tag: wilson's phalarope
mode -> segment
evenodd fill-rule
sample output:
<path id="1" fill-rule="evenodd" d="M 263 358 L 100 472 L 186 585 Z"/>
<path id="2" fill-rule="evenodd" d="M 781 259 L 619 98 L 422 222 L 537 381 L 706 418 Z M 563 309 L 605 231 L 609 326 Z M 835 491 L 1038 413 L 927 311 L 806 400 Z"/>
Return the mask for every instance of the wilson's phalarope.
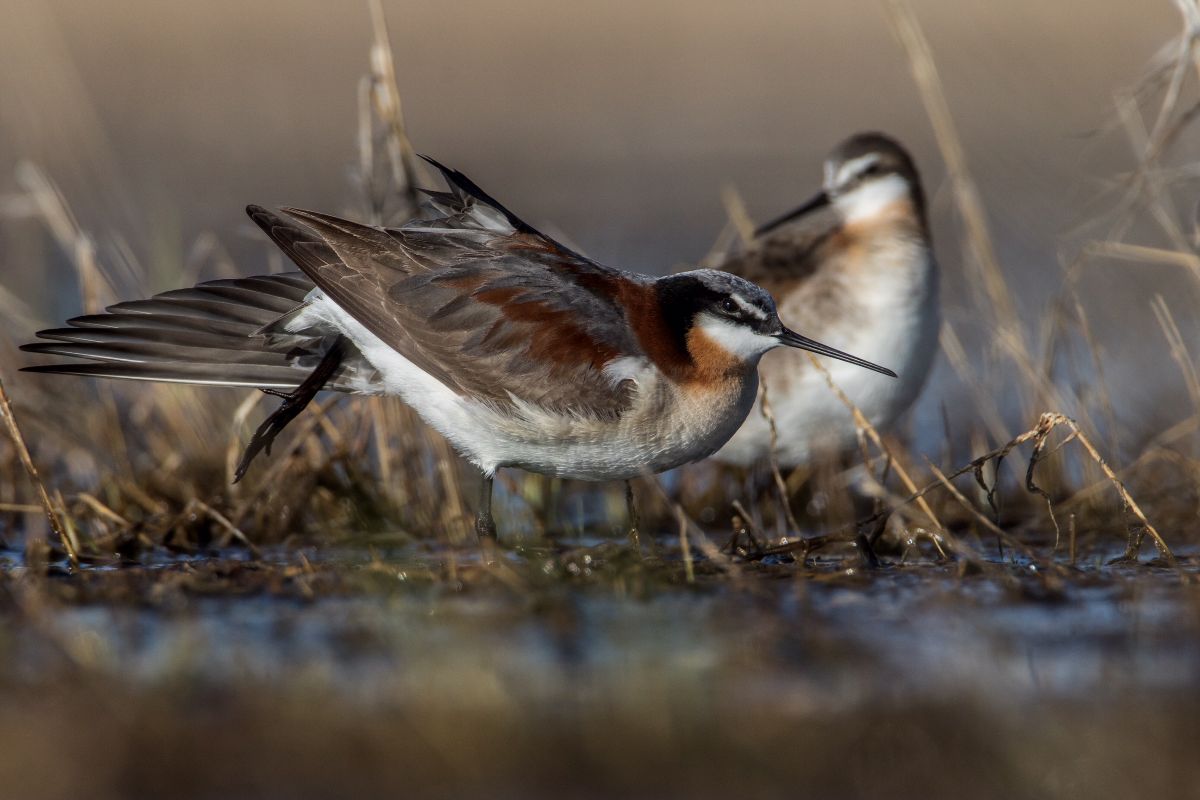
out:
<path id="1" fill-rule="evenodd" d="M 782 325 L 770 294 L 742 277 L 703 269 L 654 279 L 603 266 L 548 238 L 514 215 L 460 173 L 431 162 L 440 169 L 451 191 L 430 193 L 428 214 L 395 229 L 372 227 L 312 211 L 247 208 L 250 216 L 302 271 L 298 273 L 216 281 L 110 307 L 107 314 L 80 317 L 38 336 L 54 341 L 24 346 L 27 351 L 86 360 L 27 368 L 39 372 L 258 388 L 283 396 L 284 404 L 256 431 L 237 471 L 240 479 L 253 457 L 322 389 L 400 396 L 483 472 L 485 485 L 476 525 L 481 536 L 495 536 L 490 510 L 492 477 L 500 466 L 587 480 L 618 480 L 663 471 L 712 454 L 734 433 L 755 401 L 759 357 L 780 344 L 805 349 L 891 375 L 890 371 L 799 335 Z"/>
<path id="2" fill-rule="evenodd" d="M 780 315 L 800 317 L 817 338 L 842 344 L 867 358 L 894 366 L 900 380 L 883 380 L 863 371 L 828 365 L 833 380 L 879 430 L 888 428 L 908 409 L 925 385 L 936 351 L 940 324 L 939 271 L 933 255 L 922 187 L 913 159 L 898 142 L 880 133 L 863 133 L 844 140 L 825 160 L 823 190 L 799 208 L 759 228 L 745 251 L 728 259 L 721 267 L 762 285 L 778 299 Z M 856 436 L 851 414 L 803 354 L 777 353 L 762 360 L 760 374 L 777 427 L 777 457 L 783 466 L 799 466 L 822 454 L 837 453 L 855 445 Z M 716 457 L 725 462 L 746 465 L 768 456 L 771 438 L 770 425 L 757 407 Z"/>

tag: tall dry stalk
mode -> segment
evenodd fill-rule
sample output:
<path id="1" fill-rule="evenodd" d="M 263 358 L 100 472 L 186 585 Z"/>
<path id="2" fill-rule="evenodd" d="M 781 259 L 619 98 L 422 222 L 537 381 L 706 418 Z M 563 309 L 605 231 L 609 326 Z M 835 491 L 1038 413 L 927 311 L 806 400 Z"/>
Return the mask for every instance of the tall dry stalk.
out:
<path id="1" fill-rule="evenodd" d="M 983 314 L 1001 351 L 1008 355 L 1033 390 L 1041 383 L 1029 357 L 1030 349 L 1027 335 L 1017 311 L 1015 300 L 997 256 L 980 192 L 969 168 L 967 156 L 950 109 L 930 45 L 907 0 L 882 0 L 895 35 L 905 50 L 911 70 L 944 161 L 969 248 L 968 264 L 974 268 L 974 279 L 969 282 L 973 290 L 983 290 L 976 295 L 976 309 Z M 1025 396 L 1025 414 L 1034 402 L 1054 401 L 1052 397 Z"/>
<path id="2" fill-rule="evenodd" d="M 41 506 L 52 529 L 66 552 L 72 568 L 79 569 L 79 560 L 73 537 L 69 535 L 67 527 L 60 517 L 59 511 L 52 502 L 26 445 L 12 409 L 10 401 L 2 380 L 0 380 L 0 413 L 9 436 L 36 492 Z"/>

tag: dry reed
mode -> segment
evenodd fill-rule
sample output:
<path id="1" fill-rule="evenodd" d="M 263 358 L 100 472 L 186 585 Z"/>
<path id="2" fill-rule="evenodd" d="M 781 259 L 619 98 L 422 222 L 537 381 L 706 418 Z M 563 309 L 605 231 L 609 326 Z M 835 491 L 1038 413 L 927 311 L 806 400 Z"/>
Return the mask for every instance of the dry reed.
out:
<path id="1" fill-rule="evenodd" d="M 1145 507 L 1134 500 L 1135 488 L 1152 490 L 1163 465 L 1172 465 L 1200 486 L 1200 463 L 1192 453 L 1200 427 L 1196 415 L 1158 431 L 1122 470 L 1110 467 L 1095 442 L 1118 442 L 1117 415 L 1103 379 L 1102 355 L 1077 288 L 1096 259 L 1170 265 L 1200 281 L 1200 257 L 1171 206 L 1160 163 L 1197 113 L 1182 104 L 1191 65 L 1197 63 L 1195 3 L 1179 0 L 1186 30 L 1142 82 L 1163 88 L 1159 97 L 1140 88 L 1118 95 L 1118 119 L 1141 159 L 1103 239 L 1086 241 L 1064 267 L 1062 295 L 1038 326 L 1026 327 L 992 241 L 982 189 L 973 178 L 929 44 L 905 0 L 884 0 L 887 15 L 906 54 L 946 165 L 967 245 L 976 317 L 993 330 L 1008 369 L 978 372 L 956 328 L 946 325 L 940 341 L 948 363 L 970 393 L 970 407 L 954 410 L 973 422 L 966 438 L 979 454 L 957 470 L 930 462 L 877 431 L 837 386 L 866 448 L 865 462 L 884 465 L 870 487 L 883 506 L 858 525 L 877 523 L 896 512 L 914 537 L 928 542 L 934 555 L 984 561 L 966 534 L 984 531 L 1030 561 L 1049 561 L 1037 546 L 1036 531 L 1054 530 L 1053 554 L 1061 543 L 1059 515 L 1069 512 L 1068 549 L 1073 564 L 1079 535 L 1113 537 L 1126 529 L 1112 506 L 1099 503 L 1104 486 L 1112 490 L 1169 563 L 1175 559 L 1164 532 L 1149 521 L 1160 513 L 1173 514 L 1162 491 Z M 273 459 L 256 467 L 243 486 L 230 487 L 227 478 L 247 431 L 262 413 L 256 393 L 212 400 L 202 391 L 157 386 L 134 394 L 123 387 L 95 389 L 97 400 L 82 413 L 39 381 L 21 383 L 18 407 L 48 485 L 24 483 L 13 465 L 36 477 L 5 398 L 2 404 L 14 449 L 0 454 L 0 513 L 29 517 L 35 508 L 45 513 L 68 560 L 97 559 L 128 545 L 188 549 L 229 541 L 255 552 L 264 544 L 299 538 L 329 541 L 363 534 L 399 541 L 433 537 L 455 545 L 471 542 L 470 510 L 462 465 L 444 440 L 421 425 L 412 412 L 393 399 L 316 403 L 282 438 Z M 689 581 L 699 556 L 741 581 L 740 561 L 848 540 L 843 529 L 828 525 L 818 536 L 799 537 L 808 520 L 792 509 L 800 477 L 816 491 L 841 490 L 845 481 L 785 475 L 772 463 L 772 499 L 738 497 L 719 473 L 715 503 L 723 514 L 732 504 L 753 547 L 740 549 L 736 532 L 726 555 L 695 520 L 704 509 L 667 494 L 655 480 L 655 510 L 641 518 L 646 530 L 680 528 Z M 359 197 L 367 218 L 382 223 L 414 213 L 417 187 L 426 183 L 405 128 L 397 70 L 380 2 L 372 0 L 368 72 L 359 86 Z M 41 220 L 49 237 L 74 265 L 83 311 L 94 311 L 115 298 L 136 268 L 131 257 L 97 248 L 49 177 L 30 164 L 17 177 L 25 195 L 7 204 Z M 1196 412 L 1200 414 L 1200 378 L 1186 344 L 1191 333 L 1160 297 L 1152 307 Z M 1102 377 L 1092 397 L 1078 396 L 1059 377 L 1070 349 L 1083 348 Z M 716 251 L 749 237 L 753 225 L 736 189 L 722 194 L 731 221 Z M 1041 416 L 1037 426 L 1014 437 L 1000 397 L 1007 391 L 1020 395 L 1025 420 L 1036 406 L 1061 410 Z M 0 308 L 11 309 L 9 335 L 24 339 L 37 313 L 0 288 Z M 1160 225 L 1169 245 L 1150 245 L 1120 238 L 1140 212 Z M 181 263 L 228 262 L 218 240 L 209 236 Z M 1025 444 L 1034 447 L 1024 474 L 1001 472 L 1007 454 Z M 545 487 L 511 481 L 508 501 L 546 497 Z M 782 533 L 774 543 L 757 525 L 780 510 Z M 53 492 L 62 490 L 71 525 L 59 521 Z M 1048 448 L 1048 436 L 1059 426 L 1070 432 L 1055 448 Z M 557 503 L 576 491 L 556 483 L 550 496 Z M 976 480 L 966 491 L 953 483 L 967 474 Z M 1109 437 L 1094 433 L 1096 419 L 1104 419 Z M 774 429 L 767 396 L 762 409 Z"/>

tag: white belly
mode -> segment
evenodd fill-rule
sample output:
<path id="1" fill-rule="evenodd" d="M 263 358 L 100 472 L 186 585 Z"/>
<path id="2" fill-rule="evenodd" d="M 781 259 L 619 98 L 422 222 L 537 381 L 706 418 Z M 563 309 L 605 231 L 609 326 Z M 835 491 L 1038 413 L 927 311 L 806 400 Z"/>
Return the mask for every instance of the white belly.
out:
<path id="1" fill-rule="evenodd" d="M 900 377 L 893 379 L 834 359 L 820 358 L 834 381 L 877 429 L 886 430 L 900 418 L 921 392 L 936 354 L 940 320 L 936 266 L 929 262 L 913 281 L 912 272 L 880 270 L 882 277 L 870 287 L 862 287 L 846 302 L 855 304 L 852 323 L 844 325 L 835 320 L 805 327 L 805 309 L 783 300 L 781 318 L 796 320 L 796 329 L 822 342 L 893 369 Z M 807 352 L 779 349 L 764 356 L 759 372 L 774 416 L 778 437 L 776 453 L 782 466 L 801 465 L 820 455 L 844 451 L 856 445 L 856 435 L 851 412 L 829 387 L 823 375 L 812 367 Z M 757 404 L 744 425 L 715 457 L 724 462 L 745 465 L 766 458 L 770 450 L 771 429 Z"/>
<path id="2" fill-rule="evenodd" d="M 543 474 L 589 480 L 616 480 L 664 471 L 711 455 L 736 431 L 753 404 L 758 389 L 753 369 L 737 390 L 717 396 L 699 396 L 682 391 L 648 364 L 622 365 L 621 376 L 634 379 L 637 385 L 631 408 L 616 419 L 598 419 L 553 411 L 521 402 L 499 408 L 487 402 L 460 395 L 403 357 L 319 292 L 310 295 L 310 313 L 340 329 L 379 373 L 379 382 L 363 386 L 361 392 L 398 395 L 469 460 L 489 476 L 501 467 L 512 466 Z"/>

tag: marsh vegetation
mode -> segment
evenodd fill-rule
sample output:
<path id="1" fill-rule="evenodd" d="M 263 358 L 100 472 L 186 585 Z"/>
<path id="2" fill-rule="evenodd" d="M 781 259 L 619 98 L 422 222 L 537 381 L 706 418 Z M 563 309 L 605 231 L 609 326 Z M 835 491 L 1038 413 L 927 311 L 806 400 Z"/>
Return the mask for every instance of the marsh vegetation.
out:
<path id="1" fill-rule="evenodd" d="M 1182 31 L 1120 92 L 1100 136 L 1129 142 L 1135 166 L 1106 175 L 1082 222 L 1040 259 L 1056 278 L 1030 302 L 988 220 L 989 187 L 974 176 L 931 46 L 907 2 L 888 0 L 882 11 L 906 58 L 947 173 L 938 191 L 955 231 L 940 257 L 962 273 L 942 337 L 941 389 L 955 383 L 917 431 L 877 432 L 846 403 L 860 431 L 860 453 L 790 472 L 769 463 L 751 475 L 705 463 L 636 482 L 643 541 L 627 543 L 624 490 L 505 472 L 498 482 L 503 553 L 494 565 L 479 558 L 471 525 L 476 476 L 398 400 L 318 398 L 240 484 L 230 482 L 244 442 L 275 401 L 258 393 L 19 377 L 17 345 L 55 318 L 213 275 L 262 271 L 233 261 L 213 234 L 150 264 L 122 240 L 133 231 L 88 231 L 49 171 L 23 160 L 0 207 L 0 297 L 4 432 L 0 439 L 0 743 L 0 785 L 17 797 L 434 795 L 679 796 L 775 795 L 783 788 L 828 796 L 1193 797 L 1200 773 L 1190 750 L 1200 727 L 1200 540 L 1200 381 L 1194 359 L 1197 323 L 1183 301 L 1200 291 L 1193 148 L 1200 59 L 1200 5 L 1178 0 Z M 348 205 L 355 217 L 390 222 L 412 210 L 414 184 L 430 185 L 414 160 L 401 111 L 404 53 L 394 62 L 380 6 L 372 5 L 374 37 L 346 132 L 358 141 Z M 1154 342 L 1131 356 L 1100 329 L 1115 300 L 1095 301 L 1098 276 L 1113 265 L 1170 270 L 1176 291 L 1119 311 Z M 732 189 L 721 247 L 746 232 L 748 214 Z M 69 280 L 30 295 L 29 271 L 53 272 L 50 263 L 70 265 Z M 879 566 L 864 560 L 855 535 L 884 526 Z M 1130 402 L 1126 384 L 1141 381 L 1179 413 Z M 851 491 L 867 493 L 876 507 L 865 519 Z"/>

